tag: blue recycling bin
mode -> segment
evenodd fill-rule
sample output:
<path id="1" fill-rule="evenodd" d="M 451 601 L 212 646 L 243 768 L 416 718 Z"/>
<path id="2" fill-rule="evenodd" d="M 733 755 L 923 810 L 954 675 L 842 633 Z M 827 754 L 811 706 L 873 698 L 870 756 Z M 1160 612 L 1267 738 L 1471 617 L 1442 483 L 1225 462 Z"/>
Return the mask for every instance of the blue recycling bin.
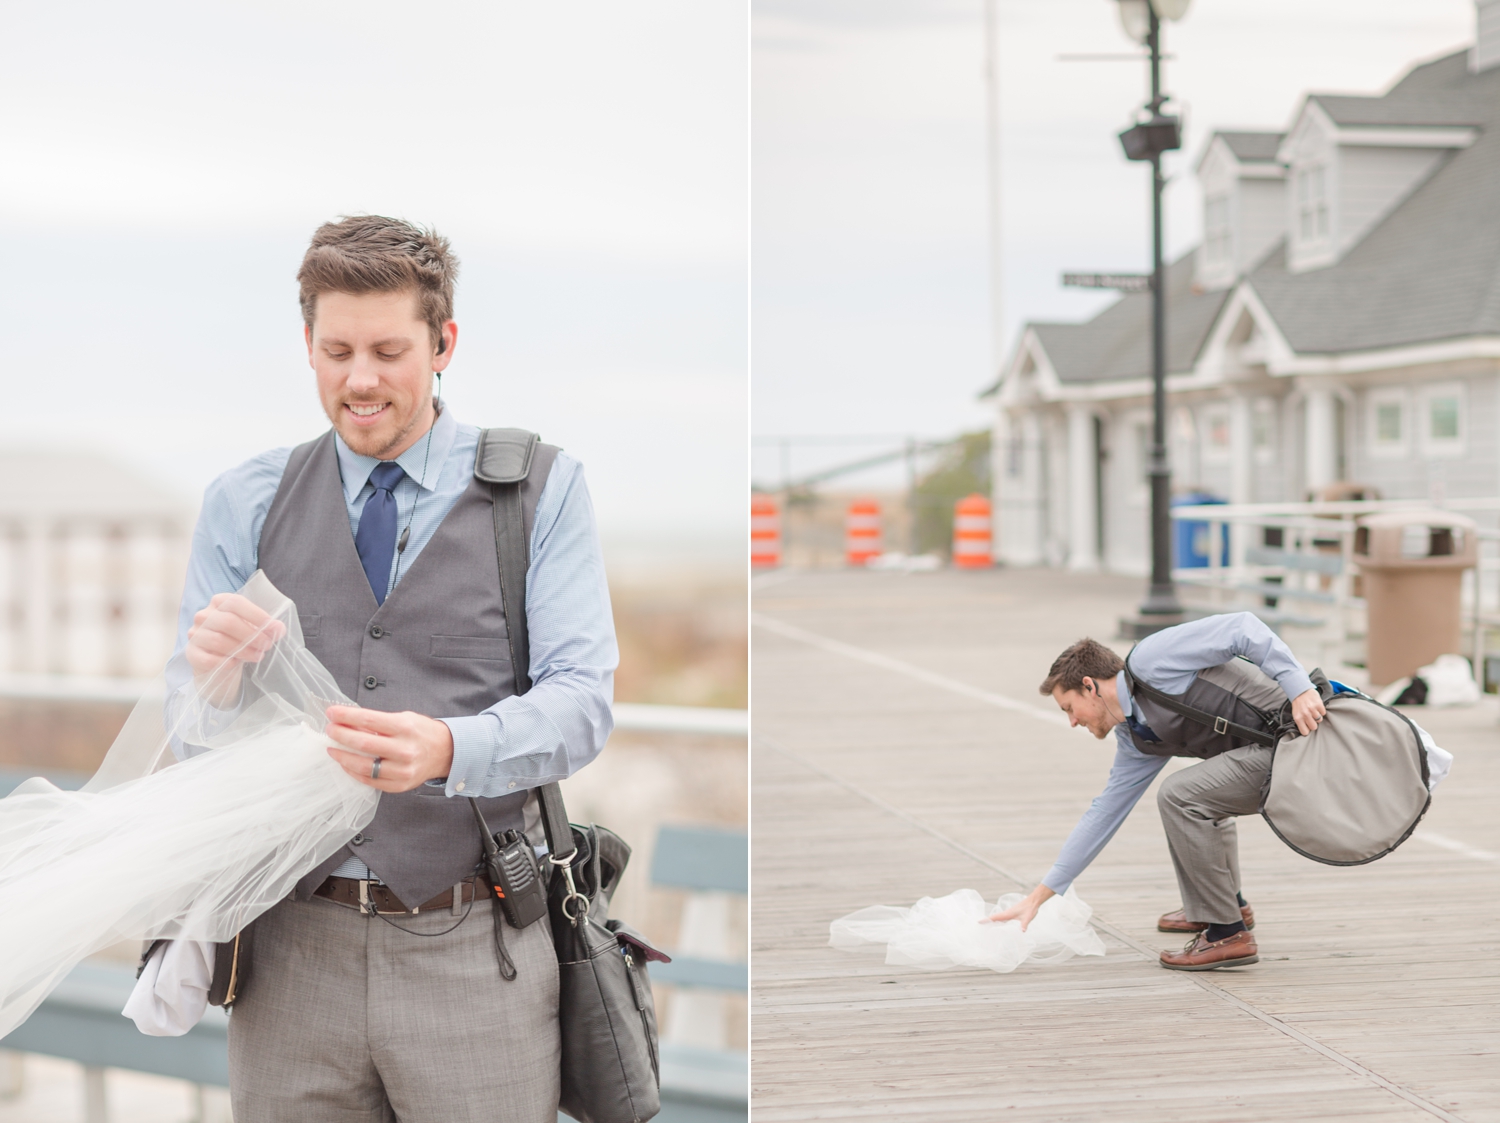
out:
<path id="1" fill-rule="evenodd" d="M 1207 568 L 1210 562 L 1209 523 L 1197 520 L 1173 519 L 1173 568 Z M 1226 504 L 1226 499 L 1204 492 L 1189 492 L 1172 498 L 1171 507 Z M 1229 562 L 1229 537 L 1227 524 L 1220 524 L 1220 565 L 1227 566 Z"/>

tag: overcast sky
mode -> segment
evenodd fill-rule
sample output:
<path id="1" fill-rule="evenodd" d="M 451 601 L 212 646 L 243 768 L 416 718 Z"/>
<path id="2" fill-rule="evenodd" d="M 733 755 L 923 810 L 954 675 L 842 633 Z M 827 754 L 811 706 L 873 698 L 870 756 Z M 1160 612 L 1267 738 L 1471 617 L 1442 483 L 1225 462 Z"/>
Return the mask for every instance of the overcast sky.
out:
<path id="1" fill-rule="evenodd" d="M 387 213 L 433 225 L 451 237 L 464 266 L 458 292 L 459 347 L 445 389 L 463 421 L 531 427 L 583 458 L 606 535 L 662 541 L 675 535 L 725 541 L 742 535 L 747 391 L 748 15 L 742 0 L 591 0 L 565 5 L 446 0 L 419 5 L 378 0 L 261 0 L 216 4 L 141 0 L 8 6 L 0 17 L 0 229 L 7 253 L 0 313 L 8 407 L 0 417 L 0 443 L 104 447 L 194 496 L 219 471 L 264 448 L 308 440 L 324 427 L 303 348 L 293 275 L 312 228 L 339 213 Z"/>
<path id="2" fill-rule="evenodd" d="M 789 434 L 946 434 L 988 423 L 975 395 L 993 380 L 987 266 L 982 0 L 754 0 L 753 175 L 754 430 L 759 437 Z M 1059 62 L 1061 54 L 1125 52 L 1132 46 L 1119 29 L 1115 0 L 999 0 L 1005 335 L 1009 344 L 1025 319 L 1085 319 L 1109 297 L 1061 289 L 1058 274 L 1069 269 L 1143 270 L 1149 267 L 1149 171 L 1124 160 L 1115 137 L 1147 94 L 1143 62 Z M 1188 122 L 1185 149 L 1168 160 L 1167 245 L 1174 256 L 1198 241 L 1200 201 L 1190 169 L 1211 129 L 1229 127 L 1283 129 L 1306 90 L 1380 93 L 1411 64 L 1472 42 L 1474 0 L 1195 0 L 1182 23 L 1167 25 L 1165 83 Z M 792 470 L 857 457 L 871 448 L 797 449 Z M 756 479 L 778 478 L 777 450 L 760 445 L 752 462 Z"/>

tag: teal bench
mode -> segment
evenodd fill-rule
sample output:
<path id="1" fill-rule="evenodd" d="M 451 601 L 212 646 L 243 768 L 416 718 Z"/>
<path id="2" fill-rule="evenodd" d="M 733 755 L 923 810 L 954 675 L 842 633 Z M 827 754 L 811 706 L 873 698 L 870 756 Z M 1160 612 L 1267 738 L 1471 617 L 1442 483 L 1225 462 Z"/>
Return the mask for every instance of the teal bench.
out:
<path id="1" fill-rule="evenodd" d="M 744 1123 L 748 1116 L 748 1057 L 744 1052 L 690 1047 L 665 1041 L 662 1046 L 662 1110 L 659 1123 Z M 748 894 L 748 836 L 743 832 L 684 826 L 663 826 L 659 831 L 651 868 L 651 883 L 657 887 L 690 891 Z M 678 987 L 747 993 L 749 965 L 674 954 L 671 964 L 652 964 L 652 982 Z"/>

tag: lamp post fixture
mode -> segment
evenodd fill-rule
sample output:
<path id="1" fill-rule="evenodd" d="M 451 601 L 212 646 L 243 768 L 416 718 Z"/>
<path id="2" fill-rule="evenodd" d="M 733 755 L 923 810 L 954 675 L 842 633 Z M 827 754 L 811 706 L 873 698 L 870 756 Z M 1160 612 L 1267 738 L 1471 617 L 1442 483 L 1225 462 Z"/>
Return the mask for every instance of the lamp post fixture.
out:
<path id="1" fill-rule="evenodd" d="M 1164 181 L 1161 165 L 1162 153 L 1181 148 L 1180 118 L 1161 112 L 1167 98 L 1161 93 L 1160 68 L 1161 63 L 1160 34 L 1162 20 L 1178 20 L 1185 12 L 1191 0 L 1117 0 L 1122 24 L 1128 36 L 1146 46 L 1149 54 L 1151 97 L 1145 108 L 1147 117 L 1118 135 L 1127 159 L 1150 163 L 1152 176 L 1152 353 L 1153 423 L 1149 470 L 1151 497 L 1151 578 L 1146 598 L 1139 608 L 1139 620 L 1123 622 L 1127 635 L 1137 638 L 1179 621 L 1183 614 L 1171 577 L 1170 473 L 1166 445 L 1166 407 L 1165 384 L 1166 351 L 1162 203 Z"/>

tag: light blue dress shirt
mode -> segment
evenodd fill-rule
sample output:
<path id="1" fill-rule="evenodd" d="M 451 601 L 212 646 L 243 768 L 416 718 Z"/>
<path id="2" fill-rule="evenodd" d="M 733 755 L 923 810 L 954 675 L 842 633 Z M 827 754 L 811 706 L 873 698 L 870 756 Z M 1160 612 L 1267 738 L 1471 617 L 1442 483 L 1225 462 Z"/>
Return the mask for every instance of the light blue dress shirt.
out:
<path id="1" fill-rule="evenodd" d="M 1129 658 L 1134 675 L 1164 693 L 1181 694 L 1192 685 L 1199 671 L 1218 666 L 1238 656 L 1247 659 L 1276 681 L 1291 700 L 1312 687 L 1311 680 L 1283 641 L 1253 612 L 1215 615 L 1160 631 L 1138 642 Z M 1094 800 L 1064 844 L 1055 863 L 1042 882 L 1061 895 L 1105 847 L 1170 758 L 1145 754 L 1135 747 L 1126 722 L 1115 726 L 1116 754 L 1104 791 Z M 1116 687 L 1122 710 L 1144 724 L 1146 716 L 1130 694 L 1123 671 L 1116 676 Z"/>
<path id="2" fill-rule="evenodd" d="M 538 501 L 532 533 L 526 593 L 532 687 L 525 695 L 506 698 L 477 715 L 435 715 L 449 727 L 455 744 L 451 770 L 443 785 L 448 796 L 492 797 L 564 779 L 597 757 L 611 731 L 613 675 L 618 658 L 609 594 L 590 500 L 579 461 L 559 452 Z M 191 678 L 182 655 L 193 617 L 216 593 L 237 591 L 257 569 L 261 532 L 292 449 L 269 450 L 220 476 L 208 487 L 194 535 L 169 682 L 183 682 Z M 394 556 L 389 588 L 399 583 L 471 481 L 480 429 L 459 423 L 445 408 L 426 436 L 396 459 L 407 475 L 395 487 L 399 526 L 412 528 L 406 549 Z M 335 435 L 338 463 L 353 536 L 366 501 L 373 492 L 368 475 L 380 461 L 356 453 Z M 369 876 L 355 858 L 334 872 L 342 876 Z"/>

